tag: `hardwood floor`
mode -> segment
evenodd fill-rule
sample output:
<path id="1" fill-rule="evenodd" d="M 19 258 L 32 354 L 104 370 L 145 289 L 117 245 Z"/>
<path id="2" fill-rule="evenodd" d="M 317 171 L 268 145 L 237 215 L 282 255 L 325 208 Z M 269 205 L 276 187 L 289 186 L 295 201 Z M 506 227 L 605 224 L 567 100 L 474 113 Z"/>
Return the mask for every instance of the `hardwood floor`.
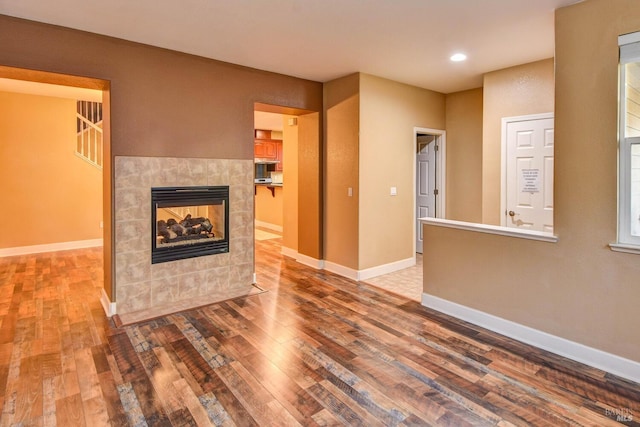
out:
<path id="1" fill-rule="evenodd" d="M 257 241 L 257 270 L 259 282 L 268 292 L 115 329 L 105 317 L 99 302 L 101 250 L 79 250 L 0 259 L 0 384 L 1 426 L 90 426 L 235 425 L 239 426 L 328 425 L 437 425 L 458 426 L 481 425 L 599 426 L 620 425 L 616 420 L 634 418 L 625 425 L 640 425 L 640 386 L 421 307 L 419 303 L 377 288 L 303 266 L 279 255 L 279 240 Z"/>

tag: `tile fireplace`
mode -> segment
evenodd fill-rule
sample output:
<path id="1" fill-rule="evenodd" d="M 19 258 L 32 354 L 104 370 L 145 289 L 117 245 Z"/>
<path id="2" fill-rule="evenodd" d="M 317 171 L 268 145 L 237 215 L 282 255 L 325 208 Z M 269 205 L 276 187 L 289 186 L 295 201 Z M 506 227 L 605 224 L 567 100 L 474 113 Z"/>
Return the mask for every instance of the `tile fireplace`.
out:
<path id="1" fill-rule="evenodd" d="M 116 313 L 120 315 L 129 314 L 151 317 L 249 294 L 254 290 L 254 270 L 253 231 L 254 223 L 253 160 L 116 156 L 114 164 L 114 208 L 115 216 L 114 247 L 115 251 L 114 278 Z M 154 252 L 160 249 L 160 258 L 164 257 L 165 244 L 186 248 L 213 243 L 209 253 L 196 256 L 186 255 L 170 261 L 156 259 Z M 182 236 L 178 236 L 179 226 L 171 233 L 163 227 L 169 224 L 172 217 L 176 223 L 184 222 Z M 191 190 L 196 199 L 184 201 L 175 200 Z M 161 189 L 160 200 L 152 201 L 152 189 Z M 165 224 L 158 228 L 158 220 L 164 220 Z"/>

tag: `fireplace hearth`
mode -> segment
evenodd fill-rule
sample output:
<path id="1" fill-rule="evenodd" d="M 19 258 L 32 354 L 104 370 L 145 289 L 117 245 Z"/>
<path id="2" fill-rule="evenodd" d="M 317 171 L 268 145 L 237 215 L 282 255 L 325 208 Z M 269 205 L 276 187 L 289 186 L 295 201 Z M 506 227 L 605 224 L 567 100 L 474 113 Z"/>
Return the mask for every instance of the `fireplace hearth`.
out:
<path id="1" fill-rule="evenodd" d="M 229 186 L 194 186 L 192 187 L 171 187 L 151 188 L 151 196 L 152 264 L 229 252 Z"/>

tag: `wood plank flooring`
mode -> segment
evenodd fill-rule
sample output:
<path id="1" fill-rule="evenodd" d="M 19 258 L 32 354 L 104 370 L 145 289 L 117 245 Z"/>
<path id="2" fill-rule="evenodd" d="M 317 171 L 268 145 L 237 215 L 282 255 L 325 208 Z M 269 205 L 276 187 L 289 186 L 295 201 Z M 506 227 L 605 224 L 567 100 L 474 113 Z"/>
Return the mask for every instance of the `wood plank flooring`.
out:
<path id="1" fill-rule="evenodd" d="M 116 329 L 105 317 L 99 302 L 101 271 L 101 249 L 88 249 L 0 259 L 0 426 L 208 426 L 354 425 L 359 426 L 428 425 L 461 426 L 485 425 L 586 426 L 640 425 L 640 385 L 506 338 L 422 307 L 419 303 L 375 287 L 302 266 L 279 254 L 279 239 L 258 241 L 256 261 L 259 283 L 267 292 Z"/>

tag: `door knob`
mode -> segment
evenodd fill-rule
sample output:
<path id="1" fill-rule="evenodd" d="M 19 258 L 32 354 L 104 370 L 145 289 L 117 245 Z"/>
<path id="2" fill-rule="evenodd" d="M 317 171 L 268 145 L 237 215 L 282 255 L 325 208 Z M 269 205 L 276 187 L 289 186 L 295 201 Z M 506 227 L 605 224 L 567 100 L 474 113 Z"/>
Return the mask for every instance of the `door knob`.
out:
<path id="1" fill-rule="evenodd" d="M 510 210 L 508 213 L 509 216 L 513 217 L 517 214 L 512 210 Z"/>

